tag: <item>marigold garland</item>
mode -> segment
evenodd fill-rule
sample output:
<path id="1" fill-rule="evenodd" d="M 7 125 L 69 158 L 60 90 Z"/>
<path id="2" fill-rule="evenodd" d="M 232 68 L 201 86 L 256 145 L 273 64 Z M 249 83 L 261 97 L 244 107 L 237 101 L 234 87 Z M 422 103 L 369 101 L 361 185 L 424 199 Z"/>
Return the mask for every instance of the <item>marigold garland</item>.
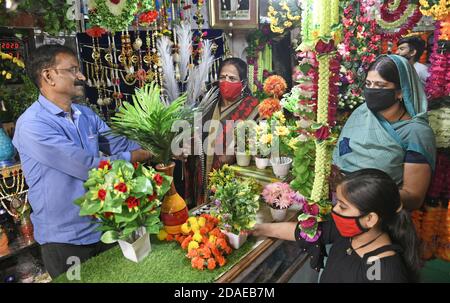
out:
<path id="1" fill-rule="evenodd" d="M 287 84 L 283 77 L 276 75 L 272 75 L 267 78 L 264 82 L 264 92 L 270 96 L 277 97 L 281 97 L 285 92 L 287 88 Z"/>
<path id="2" fill-rule="evenodd" d="M 444 20 L 450 12 L 450 0 L 421 0 L 419 1 L 420 5 L 420 9 L 423 15 L 433 17 L 433 19 L 438 20 Z"/>

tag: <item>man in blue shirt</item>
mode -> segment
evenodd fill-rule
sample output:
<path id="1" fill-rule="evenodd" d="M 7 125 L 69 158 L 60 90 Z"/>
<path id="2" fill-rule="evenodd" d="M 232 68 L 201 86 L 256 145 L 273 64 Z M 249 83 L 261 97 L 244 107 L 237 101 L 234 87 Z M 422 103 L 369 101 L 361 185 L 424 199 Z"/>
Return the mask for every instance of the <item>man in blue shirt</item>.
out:
<path id="1" fill-rule="evenodd" d="M 87 180 L 89 170 L 98 167 L 101 160 L 111 160 L 122 159 L 133 162 L 146 161 L 151 157 L 149 152 L 141 149 L 139 145 L 123 137 L 108 135 L 109 127 L 88 107 L 72 103 L 73 99 L 84 95 L 83 83 L 86 79 L 80 71 L 76 54 L 69 48 L 58 45 L 45 45 L 36 49 L 27 66 L 28 73 L 40 90 L 40 97 L 18 118 L 13 143 L 19 153 L 23 170 L 29 189 L 28 196 L 33 210 L 31 217 L 34 227 L 35 239 L 41 246 L 42 256 L 46 269 L 53 278 L 66 271 L 71 264 L 68 258 L 74 256 L 83 261 L 105 249 L 105 245 L 100 242 L 101 233 L 95 230 L 97 226 L 90 217 L 79 217 L 79 207 L 72 202 L 86 192 L 82 184 Z M 99 156 L 101 151 L 104 156 Z"/>

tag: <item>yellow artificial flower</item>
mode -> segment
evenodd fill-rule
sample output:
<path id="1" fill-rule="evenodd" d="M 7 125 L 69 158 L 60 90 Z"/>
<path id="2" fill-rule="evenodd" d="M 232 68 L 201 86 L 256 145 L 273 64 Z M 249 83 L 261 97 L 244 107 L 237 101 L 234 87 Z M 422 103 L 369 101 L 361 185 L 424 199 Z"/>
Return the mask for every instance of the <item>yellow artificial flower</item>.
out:
<path id="1" fill-rule="evenodd" d="M 199 247 L 199 246 L 198 242 L 194 241 L 190 241 L 188 245 L 188 252 L 194 249 L 200 248 Z"/>
<path id="2" fill-rule="evenodd" d="M 168 234 L 164 229 L 161 229 L 158 234 L 157 237 L 160 241 L 162 241 L 166 239 Z"/>
<path id="3" fill-rule="evenodd" d="M 217 237 L 213 235 L 210 235 L 208 240 L 211 244 L 215 244 Z"/>
<path id="4" fill-rule="evenodd" d="M 297 138 L 293 138 L 289 141 L 288 145 L 291 149 L 295 151 L 297 148 L 297 144 L 299 141 L 299 139 Z"/>
<path id="5" fill-rule="evenodd" d="M 272 144 L 273 138 L 272 134 L 265 134 L 261 136 L 260 141 L 261 143 L 266 144 Z"/>
<path id="6" fill-rule="evenodd" d="M 197 221 L 198 221 L 199 228 L 200 227 L 201 227 L 205 226 L 206 222 L 206 219 L 203 217 L 199 217 Z"/>
<path id="7" fill-rule="evenodd" d="M 291 27 L 292 26 L 292 22 L 290 21 L 285 21 L 283 25 L 287 28 Z"/>
<path id="8" fill-rule="evenodd" d="M 3 77 L 4 76 L 6 75 L 6 71 L 4 69 L 2 72 Z"/>
<path id="9" fill-rule="evenodd" d="M 275 134 L 279 136 L 285 136 L 289 134 L 289 129 L 285 126 L 277 126 L 276 129 Z"/>
<path id="10" fill-rule="evenodd" d="M 272 115 L 276 118 L 283 124 L 286 122 L 286 119 L 282 111 L 278 111 L 276 112 Z"/>
<path id="11" fill-rule="evenodd" d="M 202 242 L 202 234 L 201 236 L 200 232 L 195 232 L 192 239 L 197 242 L 200 243 Z"/>
<path id="12" fill-rule="evenodd" d="M 187 223 L 185 223 L 181 225 L 181 231 L 184 235 L 188 235 L 191 231 L 191 228 L 189 227 Z"/>

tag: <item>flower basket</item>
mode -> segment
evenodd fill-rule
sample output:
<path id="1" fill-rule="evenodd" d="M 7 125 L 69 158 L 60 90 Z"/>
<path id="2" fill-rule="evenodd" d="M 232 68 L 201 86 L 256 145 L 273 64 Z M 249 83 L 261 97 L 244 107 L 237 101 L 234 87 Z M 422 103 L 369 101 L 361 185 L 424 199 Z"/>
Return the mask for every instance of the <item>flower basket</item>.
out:
<path id="1" fill-rule="evenodd" d="M 247 240 L 247 236 L 248 237 L 247 233 L 241 232 L 239 234 L 231 233 L 233 232 L 228 232 L 225 230 L 221 230 L 227 237 L 228 241 L 230 246 L 235 249 L 239 249 Z"/>
<path id="2" fill-rule="evenodd" d="M 265 158 L 255 157 L 255 163 L 257 168 L 260 169 L 265 169 L 270 164 L 270 160 L 269 158 Z"/>
<path id="3" fill-rule="evenodd" d="M 240 153 L 236 154 L 236 160 L 238 165 L 242 167 L 245 167 L 250 165 L 251 157 L 251 155 L 243 154 L 238 154 Z"/>
<path id="4" fill-rule="evenodd" d="M 275 222 L 282 222 L 285 220 L 287 213 L 287 209 L 280 209 L 270 208 L 270 210 L 272 217 Z"/>
<path id="5" fill-rule="evenodd" d="M 119 245 L 125 258 L 137 263 L 141 261 L 151 252 L 150 235 L 151 234 L 147 233 L 145 228 L 143 227 L 135 231 L 133 236 L 126 240 L 118 240 Z"/>
<path id="6" fill-rule="evenodd" d="M 273 158 L 269 160 L 273 168 L 273 171 L 275 175 L 279 178 L 285 178 L 288 174 L 291 167 L 292 161 L 292 159 L 288 157 L 281 157 L 277 158 Z"/>

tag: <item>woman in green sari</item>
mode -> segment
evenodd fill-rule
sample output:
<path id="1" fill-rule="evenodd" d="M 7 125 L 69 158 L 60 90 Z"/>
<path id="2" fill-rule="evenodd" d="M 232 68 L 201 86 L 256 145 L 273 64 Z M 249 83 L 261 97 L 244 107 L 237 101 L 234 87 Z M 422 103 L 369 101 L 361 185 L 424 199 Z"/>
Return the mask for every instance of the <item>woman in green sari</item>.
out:
<path id="1" fill-rule="evenodd" d="M 402 205 L 405 209 L 412 210 L 420 208 L 427 192 L 435 162 L 436 147 L 434 134 L 428 123 L 426 96 L 414 67 L 405 59 L 396 55 L 382 55 L 370 66 L 366 80 L 364 94 L 366 102 L 356 109 L 349 118 L 342 131 L 333 154 L 333 162 L 343 174 L 366 168 L 377 168 L 389 174 L 399 186 Z"/>

